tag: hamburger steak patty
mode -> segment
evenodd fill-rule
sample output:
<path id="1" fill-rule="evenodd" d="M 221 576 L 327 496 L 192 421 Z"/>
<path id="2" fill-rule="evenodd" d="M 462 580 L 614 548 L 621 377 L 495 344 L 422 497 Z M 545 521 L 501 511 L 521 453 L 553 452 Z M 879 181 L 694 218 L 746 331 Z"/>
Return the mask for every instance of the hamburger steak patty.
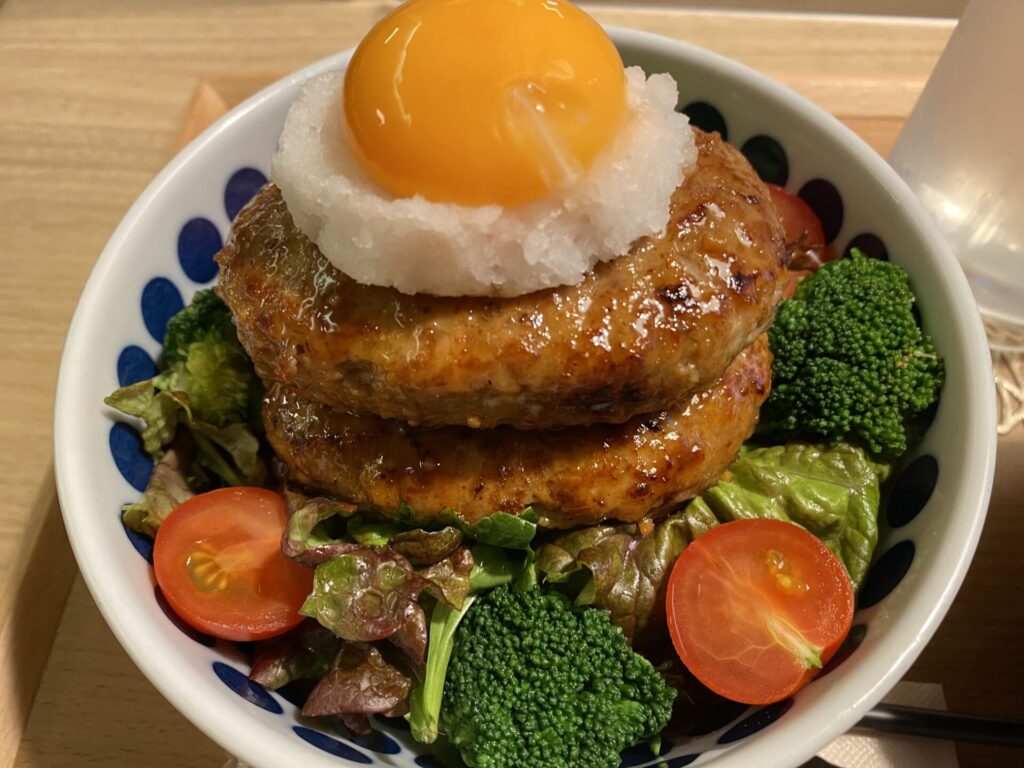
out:
<path id="1" fill-rule="evenodd" d="M 767 328 L 781 293 L 784 264 L 784 235 L 767 191 L 743 156 L 717 136 L 697 132 L 698 164 L 674 194 L 665 235 L 639 240 L 627 255 L 598 265 L 581 283 L 511 298 L 408 296 L 393 289 L 358 284 L 335 269 L 294 224 L 276 186 L 266 185 L 236 219 L 232 238 L 217 257 L 221 270 L 217 289 L 234 314 L 240 338 L 263 380 L 281 382 L 300 396 L 343 410 L 425 425 L 512 426 L 531 429 L 605 422 L 621 423 L 636 415 L 668 408 L 717 380 L 734 356 Z"/>
<path id="2" fill-rule="evenodd" d="M 297 482 L 392 516 L 406 503 L 420 520 L 432 519 L 451 509 L 470 523 L 500 510 L 515 513 L 533 505 L 545 527 L 568 527 L 595 524 L 607 518 L 631 522 L 697 495 L 719 478 L 755 427 L 759 408 L 769 393 L 771 356 L 763 336 L 731 362 L 720 381 L 667 411 L 635 417 L 622 425 L 601 424 L 548 431 L 521 431 L 507 426 L 485 431 L 453 426 L 437 428 L 411 427 L 401 422 L 339 412 L 298 396 L 279 384 L 269 387 L 262 410 L 269 442 Z"/>

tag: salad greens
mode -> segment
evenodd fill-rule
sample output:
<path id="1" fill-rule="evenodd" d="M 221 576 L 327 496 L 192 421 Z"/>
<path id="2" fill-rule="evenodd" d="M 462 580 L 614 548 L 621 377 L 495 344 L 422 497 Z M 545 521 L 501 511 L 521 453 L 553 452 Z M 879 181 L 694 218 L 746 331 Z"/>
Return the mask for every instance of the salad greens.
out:
<path id="1" fill-rule="evenodd" d="M 427 637 L 427 621 L 425 612 L 421 609 L 417 610 L 409 610 L 406 619 L 395 633 L 388 638 L 389 643 L 404 654 L 406 662 L 417 679 L 422 676 L 426 657 Z"/>
<path id="2" fill-rule="evenodd" d="M 399 654 L 385 652 L 387 648 L 340 640 L 332 631 L 311 620 L 288 634 L 259 644 L 249 678 L 273 691 L 296 681 L 315 682 L 301 710 L 305 716 L 340 716 L 352 731 L 369 734 L 370 730 L 367 713 L 382 713 L 395 716 L 405 713 L 409 691 L 417 674 L 422 672 L 422 659 L 426 644 L 426 627 L 422 624 L 408 636 L 393 635 L 392 643 Z M 418 652 L 419 663 L 414 662 Z"/>
<path id="3" fill-rule="evenodd" d="M 396 529 L 394 525 L 385 521 L 365 519 L 360 513 L 348 519 L 346 526 L 347 535 L 359 545 L 371 547 L 382 547 L 387 545 L 395 535 Z"/>
<path id="4" fill-rule="evenodd" d="M 419 529 L 397 533 L 390 539 L 390 547 L 404 556 L 416 565 L 425 565 L 437 562 L 454 553 L 462 544 L 464 537 L 460 530 L 454 527 L 448 526 L 436 531 L 431 531 Z"/>
<path id="5" fill-rule="evenodd" d="M 636 524 L 592 526 L 564 533 L 540 548 L 537 555 L 537 568 L 546 583 L 573 585 L 577 606 L 591 605 L 608 611 L 612 622 L 621 628 L 630 641 L 646 627 L 653 614 L 661 615 L 666 579 L 676 559 L 690 541 L 719 523 L 708 507 L 691 505 L 655 525 L 653 531 L 644 534 Z"/>
<path id="6" fill-rule="evenodd" d="M 122 510 L 124 523 L 129 529 L 154 537 L 164 519 L 179 505 L 194 495 L 185 475 L 186 468 L 191 464 L 196 450 L 193 443 L 183 440 L 178 440 L 167 448 L 162 458 L 155 466 L 146 487 L 142 501 L 125 505 Z"/>
<path id="7" fill-rule="evenodd" d="M 529 507 L 517 515 L 499 511 L 472 524 L 461 524 L 462 532 L 481 543 L 511 549 L 528 549 L 537 532 L 538 515 Z"/>
<path id="8" fill-rule="evenodd" d="M 269 689 L 275 690 L 296 680 L 319 680 L 328 672 L 343 642 L 333 632 L 314 621 L 306 620 L 294 631 L 262 643 L 255 654 L 249 678 Z"/>
<path id="9" fill-rule="evenodd" d="M 289 516 L 287 525 L 282 536 L 282 550 L 286 557 L 310 567 L 315 567 L 337 556 L 358 549 L 361 545 L 353 541 L 335 537 L 329 527 L 340 518 L 347 518 L 357 513 L 357 506 L 323 497 L 308 497 L 296 491 L 286 490 L 285 495 Z"/>
<path id="10" fill-rule="evenodd" d="M 474 560 L 467 550 L 460 550 L 440 562 L 418 571 L 403 556 L 388 548 L 359 547 L 319 564 L 314 573 L 313 590 L 300 610 L 301 614 L 315 619 L 343 639 L 358 642 L 368 642 L 387 638 L 397 632 L 416 610 L 421 610 L 418 600 L 424 590 L 456 608 L 461 608 L 469 589 L 469 579 Z"/>
<path id="11" fill-rule="evenodd" d="M 345 641 L 366 642 L 384 639 L 395 633 L 406 619 L 408 612 L 418 606 L 419 595 L 426 587 L 426 583 L 401 556 L 386 551 L 378 552 L 368 548 L 359 548 L 350 552 L 336 556 L 316 567 L 312 591 L 299 612 L 315 619 Z"/>
<path id="12" fill-rule="evenodd" d="M 261 485 L 266 476 L 266 468 L 258 454 L 261 443 L 248 423 L 230 423 L 220 426 L 201 420 L 191 408 L 188 390 L 161 390 L 153 388 L 162 384 L 158 377 L 120 388 L 105 399 L 105 403 L 127 415 L 141 419 L 144 425 L 141 434 L 144 450 L 160 459 L 165 450 L 175 439 L 181 426 L 190 437 L 196 448 L 194 460 L 189 469 L 190 484 L 206 487 L 211 487 L 210 472 L 223 484 L 236 486 Z"/>
<path id="13" fill-rule="evenodd" d="M 462 609 L 471 588 L 471 573 L 475 564 L 473 556 L 468 549 L 462 548 L 441 560 L 420 570 L 420 575 L 429 582 L 425 590 L 441 601 L 457 609 Z"/>
<path id="14" fill-rule="evenodd" d="M 357 714 L 364 718 L 370 713 L 388 713 L 395 714 L 405 706 L 413 680 L 396 665 L 388 662 L 379 648 L 361 643 L 344 643 L 334 659 L 329 670 L 319 681 L 307 699 L 302 711 L 305 716 L 317 716 L 347 714 Z"/>
<path id="15" fill-rule="evenodd" d="M 170 510 L 169 503 L 174 500 L 182 501 L 183 486 L 195 491 L 209 490 L 220 484 L 235 486 L 263 485 L 267 470 L 259 454 L 260 447 L 257 409 L 263 387 L 238 340 L 229 310 L 211 289 L 198 292 L 191 303 L 168 321 L 160 372 L 152 378 L 121 387 L 104 400 L 107 405 L 144 422 L 141 434 L 144 449 L 158 460 L 141 502 L 125 507 L 125 525 L 152 536 Z"/>
<path id="16" fill-rule="evenodd" d="M 846 443 L 827 448 L 809 444 L 791 443 L 781 446 L 742 449 L 740 457 L 730 466 L 725 478 L 710 488 L 687 508 L 708 511 L 723 522 L 753 518 L 767 518 L 795 522 L 821 539 L 842 561 L 856 590 L 863 583 L 878 537 L 877 517 L 880 503 L 880 482 L 888 475 L 888 467 L 872 461 L 863 449 Z"/>

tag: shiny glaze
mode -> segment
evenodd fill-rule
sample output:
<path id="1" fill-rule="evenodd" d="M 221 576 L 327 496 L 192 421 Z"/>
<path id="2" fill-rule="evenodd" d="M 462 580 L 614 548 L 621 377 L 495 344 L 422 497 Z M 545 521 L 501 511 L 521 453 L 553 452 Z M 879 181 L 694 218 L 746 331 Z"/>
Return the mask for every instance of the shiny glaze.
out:
<path id="1" fill-rule="evenodd" d="M 621 425 L 601 424 L 547 431 L 523 431 L 504 426 L 484 431 L 452 426 L 437 428 L 411 427 L 399 421 L 342 413 L 296 395 L 280 384 L 269 387 L 263 411 L 268 440 L 296 481 L 352 502 L 376 508 L 386 515 L 395 514 L 401 504 L 408 504 L 421 519 L 431 519 L 450 509 L 472 522 L 500 510 L 516 513 L 530 505 L 540 512 L 545 527 L 565 527 L 594 524 L 606 519 L 634 521 L 696 495 L 717 480 L 754 429 L 759 408 L 770 388 L 770 352 L 763 336 L 734 360 L 719 381 L 671 410 L 636 417 Z"/>
<path id="2" fill-rule="evenodd" d="M 780 297 L 784 250 L 782 230 L 765 188 L 741 154 L 714 135 L 698 134 L 699 164 L 674 195 L 665 235 L 638 241 L 629 254 L 598 266 L 579 284 L 511 298 L 452 298 L 402 294 L 392 289 L 357 284 L 333 268 L 294 224 L 276 187 L 267 185 L 236 220 L 233 237 L 217 257 L 222 269 L 217 289 L 234 312 L 241 340 L 265 380 L 283 383 L 299 394 L 343 410 L 400 419 L 412 424 L 487 427 L 503 424 L 530 429 L 605 422 L 620 423 L 636 415 L 665 408 L 716 380 L 735 355 L 767 327 Z"/>

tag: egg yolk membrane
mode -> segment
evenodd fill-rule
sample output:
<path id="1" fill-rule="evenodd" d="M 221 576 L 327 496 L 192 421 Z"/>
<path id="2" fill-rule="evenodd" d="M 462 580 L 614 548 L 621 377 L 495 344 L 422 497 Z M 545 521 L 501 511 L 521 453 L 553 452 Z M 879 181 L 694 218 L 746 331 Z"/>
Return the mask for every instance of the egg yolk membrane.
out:
<path id="1" fill-rule="evenodd" d="M 345 74 L 341 120 L 347 142 L 359 165 L 378 185 L 399 198 L 420 195 L 429 200 L 472 206 L 493 205 L 512 206 L 536 200 L 578 181 L 621 128 L 627 112 L 623 63 L 611 40 L 594 20 L 564 0 L 409 0 L 375 26 L 356 50 Z"/>

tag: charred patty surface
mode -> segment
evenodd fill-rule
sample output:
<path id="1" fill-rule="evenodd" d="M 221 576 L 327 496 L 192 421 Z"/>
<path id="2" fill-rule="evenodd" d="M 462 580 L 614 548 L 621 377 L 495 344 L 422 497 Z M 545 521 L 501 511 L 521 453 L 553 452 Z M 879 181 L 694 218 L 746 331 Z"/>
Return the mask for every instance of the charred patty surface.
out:
<path id="1" fill-rule="evenodd" d="M 699 164 L 673 196 L 667 229 L 661 237 L 641 239 L 627 255 L 597 266 L 581 283 L 512 298 L 452 298 L 402 294 L 392 289 L 358 284 L 336 270 L 295 226 L 276 187 L 268 184 L 237 218 L 232 239 L 216 258 L 222 267 L 217 290 L 232 309 L 241 340 L 264 381 L 281 383 L 300 397 L 346 411 L 425 425 L 511 426 L 528 429 L 626 421 L 637 415 L 666 409 L 716 381 L 734 357 L 768 327 L 780 296 L 784 258 L 783 232 L 764 186 L 742 155 L 715 135 L 698 134 Z"/>
<path id="2" fill-rule="evenodd" d="M 546 527 L 568 527 L 594 524 L 606 519 L 633 521 L 694 496 L 716 481 L 754 429 L 759 408 L 770 388 L 770 355 L 764 336 L 739 355 L 714 385 L 666 411 L 636 417 L 621 425 L 602 424 L 545 431 L 524 431 L 505 426 L 483 431 L 462 427 L 411 427 L 399 421 L 348 414 L 303 398 L 279 384 L 269 388 L 262 412 L 269 442 L 298 482 L 349 501 L 374 507 L 386 516 L 395 514 L 404 503 L 425 521 L 452 509 L 471 522 L 501 510 L 515 513 L 533 505 Z"/>

